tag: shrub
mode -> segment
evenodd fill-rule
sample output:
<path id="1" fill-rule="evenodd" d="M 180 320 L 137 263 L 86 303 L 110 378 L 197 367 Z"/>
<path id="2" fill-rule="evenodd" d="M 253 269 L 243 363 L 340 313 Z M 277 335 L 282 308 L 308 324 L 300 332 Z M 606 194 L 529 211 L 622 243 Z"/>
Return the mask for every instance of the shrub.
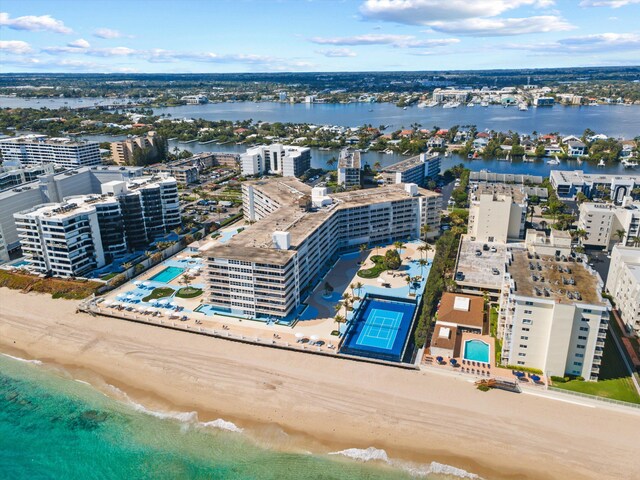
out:
<path id="1" fill-rule="evenodd" d="M 564 377 L 554 376 L 549 377 L 551 378 L 552 382 L 557 383 L 565 383 L 569 381 L 570 380 L 569 377 Z"/>
<path id="2" fill-rule="evenodd" d="M 31 291 L 51 294 L 53 298 L 76 299 L 82 299 L 87 297 L 96 291 L 102 284 L 97 282 L 60 278 L 43 278 L 26 273 L 20 272 L 0 271 L 0 286 L 27 292 Z"/>
<path id="3" fill-rule="evenodd" d="M 488 385 L 480 384 L 477 387 L 477 389 L 483 392 L 486 392 L 490 390 L 491 389 Z"/>
<path id="4" fill-rule="evenodd" d="M 182 298 L 194 298 L 201 295 L 203 292 L 203 290 L 198 288 L 190 287 L 185 287 L 180 289 L 176 292 L 176 296 Z"/>
<path id="5" fill-rule="evenodd" d="M 399 254 L 397 250 L 388 250 L 385 254 L 384 260 L 384 264 L 386 268 L 391 270 L 395 270 L 399 268 L 401 264 L 401 259 Z"/>
<path id="6" fill-rule="evenodd" d="M 519 366 L 509 365 L 508 364 L 505 368 L 513 370 L 517 370 L 519 371 L 526 372 L 534 374 L 543 375 L 543 371 L 539 369 L 535 368 Z"/>
<path id="7" fill-rule="evenodd" d="M 375 255 L 370 258 L 376 264 L 371 269 L 363 269 L 358 271 L 357 275 L 363 278 L 375 278 L 379 276 L 383 272 L 388 268 L 385 265 L 385 257 L 379 255 Z"/>
<path id="8" fill-rule="evenodd" d="M 174 289 L 167 287 L 163 287 L 159 288 L 156 288 L 147 296 L 142 299 L 142 301 L 147 302 L 153 299 L 156 299 L 170 296 L 174 293 Z"/>

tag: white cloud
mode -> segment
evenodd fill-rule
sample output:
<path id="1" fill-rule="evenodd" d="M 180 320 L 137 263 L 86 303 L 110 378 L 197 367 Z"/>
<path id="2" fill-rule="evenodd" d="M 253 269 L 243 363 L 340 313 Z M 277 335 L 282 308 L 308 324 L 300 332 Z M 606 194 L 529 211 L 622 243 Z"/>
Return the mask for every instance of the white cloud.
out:
<path id="1" fill-rule="evenodd" d="M 629 5 L 634 4 L 640 3 L 640 0 L 582 0 L 579 5 L 582 7 L 603 7 L 618 8 Z"/>
<path id="2" fill-rule="evenodd" d="M 400 48 L 413 48 L 443 46 L 457 43 L 461 40 L 454 38 L 421 40 L 411 35 L 377 34 L 365 34 L 361 35 L 346 37 L 314 37 L 309 40 L 315 44 L 328 45 L 354 46 L 367 45 L 388 45 Z"/>
<path id="3" fill-rule="evenodd" d="M 555 3 L 550 0 L 421 0 L 367 0 L 360 6 L 360 12 L 365 18 L 412 25 L 429 25 L 435 21 L 456 21 L 462 19 L 488 17 L 494 17 L 506 12 L 523 6 L 546 7 L 551 7 Z"/>
<path id="4" fill-rule="evenodd" d="M 13 18 L 6 12 L 0 12 L 0 26 L 4 26 L 16 30 L 41 31 L 49 31 L 57 33 L 68 34 L 72 33 L 71 29 L 65 26 L 63 22 L 54 18 L 50 15 L 34 16 L 24 16 Z"/>
<path id="5" fill-rule="evenodd" d="M 127 56 L 131 56 L 139 54 L 140 52 L 130 48 L 126 47 L 114 47 L 112 48 L 96 48 L 87 50 L 86 52 L 88 55 L 104 57 L 110 57 L 117 56 L 115 57 Z"/>
<path id="6" fill-rule="evenodd" d="M 337 49 L 319 50 L 315 52 L 330 58 L 341 57 L 354 57 L 358 55 L 355 52 L 349 49 L 345 48 L 335 48 Z"/>
<path id="7" fill-rule="evenodd" d="M 571 37 L 552 42 L 548 42 L 529 44 L 516 44 L 504 45 L 505 48 L 538 52 L 543 54 L 549 52 L 569 54 L 604 52 L 612 54 L 621 51 L 640 51 L 640 34 L 628 33 L 605 33 L 582 36 Z"/>
<path id="8" fill-rule="evenodd" d="M 67 42 L 67 46 L 72 48 L 87 49 L 91 47 L 90 43 L 86 40 L 81 38 L 68 43 Z"/>
<path id="9" fill-rule="evenodd" d="M 32 48 L 27 42 L 15 40 L 9 41 L 0 40 L 0 51 L 8 53 L 20 55 L 27 54 L 32 52 Z"/>
<path id="10" fill-rule="evenodd" d="M 535 16 L 526 18 L 477 18 L 446 22 L 434 22 L 430 25 L 433 30 L 445 33 L 451 33 L 463 35 L 488 37 L 491 36 L 509 36 L 536 33 L 542 33 L 572 30 L 573 26 L 561 18 L 553 16 Z"/>
<path id="11" fill-rule="evenodd" d="M 125 35 L 121 32 L 117 30 L 113 29 L 105 28 L 99 28 L 94 31 L 93 35 L 100 38 L 109 39 L 113 39 L 117 38 L 128 37 Z"/>

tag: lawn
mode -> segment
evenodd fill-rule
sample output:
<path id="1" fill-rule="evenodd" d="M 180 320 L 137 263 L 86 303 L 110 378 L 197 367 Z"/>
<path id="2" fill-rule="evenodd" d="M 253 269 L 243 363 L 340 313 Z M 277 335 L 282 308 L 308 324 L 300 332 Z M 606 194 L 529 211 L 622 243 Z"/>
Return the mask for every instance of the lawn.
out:
<path id="1" fill-rule="evenodd" d="M 499 312 L 496 306 L 492 306 L 490 310 L 490 334 L 495 340 L 495 361 L 496 365 L 500 365 L 501 359 L 502 340 L 497 337 L 498 319 Z"/>
<path id="2" fill-rule="evenodd" d="M 387 270 L 385 263 L 385 257 L 380 255 L 375 255 L 370 258 L 374 262 L 375 266 L 369 269 L 363 269 L 358 271 L 357 275 L 363 278 L 376 278 L 383 272 Z"/>
<path id="3" fill-rule="evenodd" d="M 194 298 L 200 296 L 203 292 L 203 290 L 198 288 L 190 287 L 185 287 L 180 289 L 176 292 L 176 296 L 182 298 Z"/>
<path id="4" fill-rule="evenodd" d="M 637 392 L 632 382 L 631 377 L 626 368 L 614 342 L 610 332 L 607 337 L 598 381 L 594 382 L 573 380 L 565 383 L 555 382 L 554 386 L 559 388 L 573 391 L 627 402 L 640 404 L 640 396 Z"/>
<path id="5" fill-rule="evenodd" d="M 171 296 L 174 292 L 173 288 L 166 287 L 162 287 L 160 288 L 156 288 L 147 296 L 142 299 L 142 301 L 147 302 L 151 300 Z"/>

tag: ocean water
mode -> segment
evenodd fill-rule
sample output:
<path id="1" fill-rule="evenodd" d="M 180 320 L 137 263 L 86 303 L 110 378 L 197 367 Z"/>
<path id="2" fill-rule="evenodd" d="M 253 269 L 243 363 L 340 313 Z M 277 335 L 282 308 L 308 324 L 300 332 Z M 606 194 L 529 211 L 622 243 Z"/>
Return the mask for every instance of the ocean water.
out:
<path id="1" fill-rule="evenodd" d="M 294 453 L 268 448 L 251 438 L 249 433 L 222 419 L 206 423 L 199 422 L 195 413 L 170 414 L 148 411 L 136 403 L 117 400 L 100 392 L 84 382 L 76 381 L 61 369 L 0 355 L 0 477 L 15 480 L 30 479 L 216 479 L 241 480 L 276 479 L 330 479 L 361 480 L 425 478 L 431 479 L 478 478 L 472 474 L 433 462 L 417 465 L 390 460 L 382 449 L 352 449 L 326 454 Z M 126 399 L 126 394 L 118 391 L 119 397 Z"/>

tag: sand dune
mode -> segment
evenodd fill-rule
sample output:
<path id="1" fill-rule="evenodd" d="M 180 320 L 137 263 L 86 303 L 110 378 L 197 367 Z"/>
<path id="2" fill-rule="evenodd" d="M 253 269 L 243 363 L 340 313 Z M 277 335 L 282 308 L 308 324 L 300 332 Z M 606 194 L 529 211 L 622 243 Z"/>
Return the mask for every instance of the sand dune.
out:
<path id="1" fill-rule="evenodd" d="M 144 405 L 174 411 L 197 411 L 202 421 L 225 418 L 265 439 L 276 426 L 290 434 L 285 448 L 300 448 L 326 452 L 349 448 L 382 447 L 392 457 L 427 463 L 434 461 L 453 465 L 492 479 L 541 478 L 557 479 L 580 478 L 633 478 L 640 470 L 638 439 L 640 416 L 598 408 L 591 408 L 543 398 L 499 392 L 479 392 L 466 380 L 357 362 L 236 343 L 107 318 L 75 313 L 76 303 L 0 288 L 0 351 L 63 366 L 75 376 L 100 386 L 100 381 L 113 384 Z"/>

